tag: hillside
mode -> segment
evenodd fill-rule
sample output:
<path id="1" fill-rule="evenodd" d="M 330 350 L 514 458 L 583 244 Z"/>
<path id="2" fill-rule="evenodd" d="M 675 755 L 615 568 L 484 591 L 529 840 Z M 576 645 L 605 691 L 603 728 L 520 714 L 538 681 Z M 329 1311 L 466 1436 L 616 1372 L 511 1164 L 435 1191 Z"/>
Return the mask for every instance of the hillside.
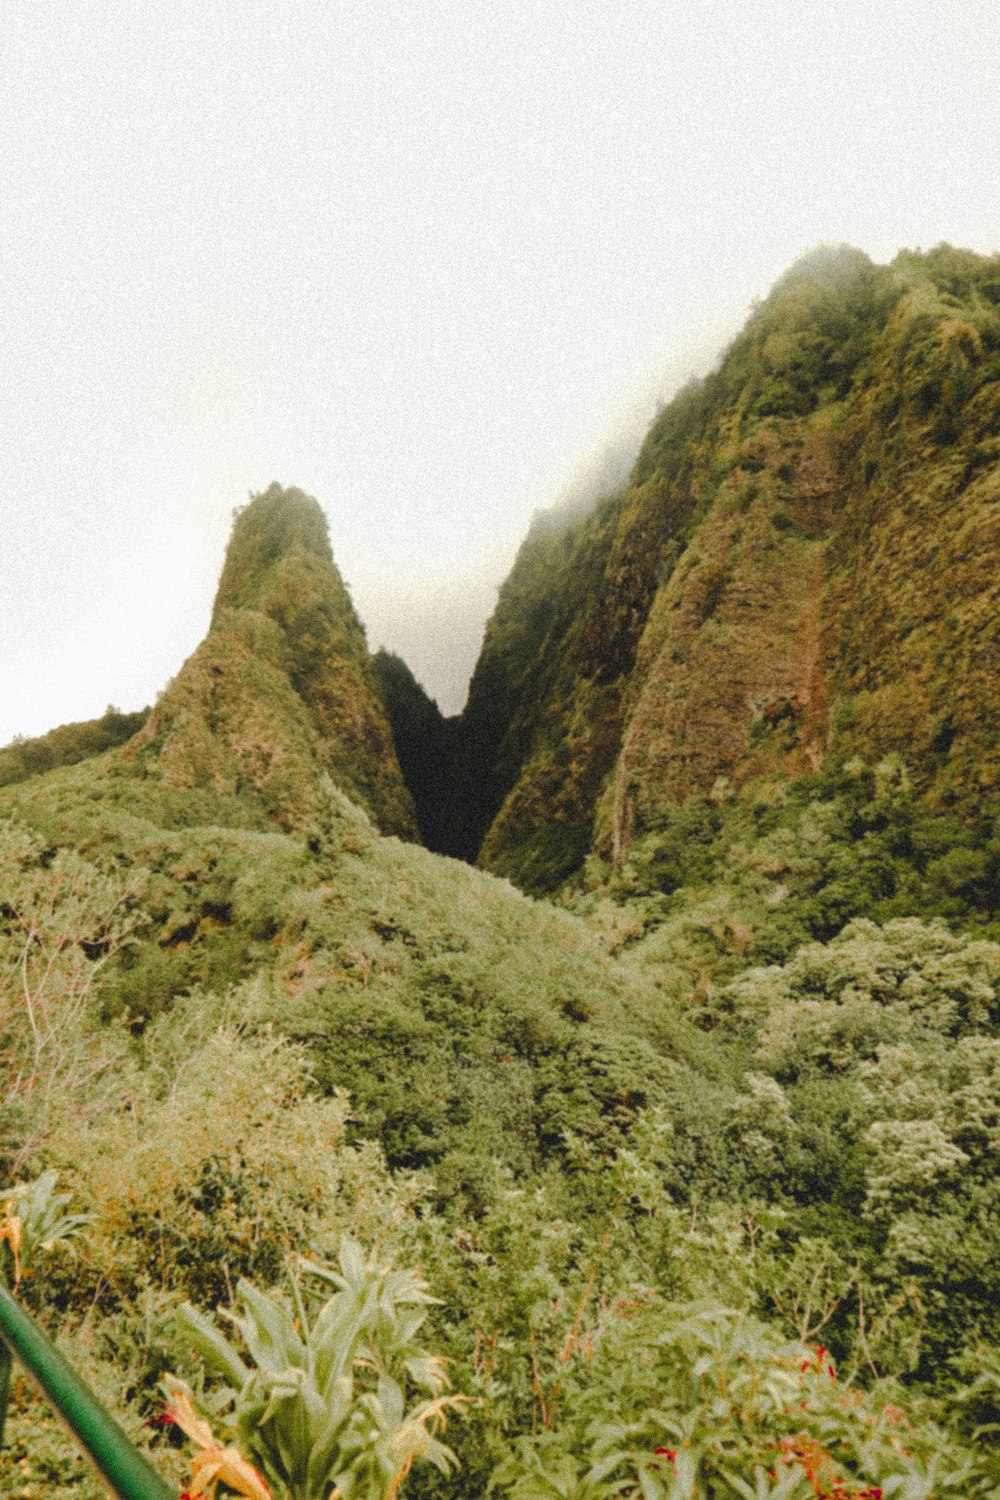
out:
<path id="1" fill-rule="evenodd" d="M 754 313 L 714 374 L 682 391 L 653 424 L 627 487 L 580 520 L 535 526 L 503 588 L 457 730 L 473 805 L 468 843 L 483 864 L 532 889 L 550 889 L 578 867 L 591 848 L 619 861 L 635 838 L 692 794 L 757 785 L 815 770 L 827 754 L 903 755 L 928 807 L 972 810 L 997 791 L 997 518 L 1000 493 L 1000 270 L 997 261 L 942 247 L 925 255 L 906 253 L 886 268 L 849 249 L 814 252 L 791 269 Z"/>
<path id="2" fill-rule="evenodd" d="M 208 635 L 127 741 L 125 715 L 53 732 L 0 785 L 0 1280 L 40 1318 L 177 1493 L 235 1492 L 260 1500 L 467 1500 L 490 1493 L 516 1500 L 996 1500 L 1000 1471 L 1000 806 L 995 735 L 1000 291 L 997 265 L 946 248 L 879 268 L 850 250 L 814 254 L 783 278 L 714 373 L 659 414 L 627 485 L 585 513 L 537 518 L 490 621 L 464 715 L 445 721 L 399 657 L 369 653 L 315 500 L 274 485 L 236 514 Z M 15 1373 L 0 1469 L 3 1500 L 102 1494 L 37 1393 Z"/>
<path id="3" fill-rule="evenodd" d="M 122 753 L 135 776 L 156 778 L 175 789 L 210 788 L 221 795 L 252 795 L 271 822 L 286 830 L 302 827 L 312 815 L 323 776 L 328 776 L 372 816 L 384 832 L 416 837 L 413 803 L 400 772 L 390 728 L 381 705 L 364 632 L 334 564 L 325 517 L 317 502 L 299 491 L 274 485 L 237 513 L 207 637 L 158 701 L 145 727 Z"/>
<path id="4" fill-rule="evenodd" d="M 534 1120 L 536 1088 L 560 1117 L 577 1075 L 590 1077 L 579 1104 L 593 1134 L 621 1128 L 671 1071 L 704 1051 L 698 1034 L 648 980 L 637 995 L 586 923 L 552 907 L 535 905 L 505 882 L 380 834 L 416 831 L 382 700 L 396 720 L 423 715 L 425 733 L 447 739 L 444 721 L 398 658 L 368 656 L 362 628 L 332 561 L 326 522 L 315 500 L 274 486 L 236 514 L 208 634 L 126 745 L 0 789 L 0 823 L 9 834 L 7 936 L 14 944 L 23 909 L 13 893 L 26 880 L 28 905 L 64 859 L 74 875 L 54 880 L 51 918 L 81 925 L 56 940 L 101 959 L 101 1019 L 141 1035 L 183 998 L 260 979 L 274 1004 L 271 1022 L 287 1033 L 326 1038 L 313 1064 L 330 1088 L 351 1086 L 359 1121 L 381 1140 L 393 1167 L 413 1168 L 469 1154 L 459 1130 L 476 1096 L 499 1132 L 484 1161 L 521 1170 L 559 1148 L 560 1129 Z M 85 931 L 110 889 L 130 938 L 107 948 Z M 414 763 L 413 745 L 400 734 L 401 756 L 417 787 L 447 797 L 447 763 Z M 22 1160 L 16 1132 L 2 1142 L 3 1159 Z"/>
<path id="5" fill-rule="evenodd" d="M 0 750 L 0 786 L 15 784 L 61 766 L 75 764 L 124 743 L 142 728 L 151 711 L 147 708 L 131 713 L 123 713 L 110 704 L 102 718 L 63 725 L 41 736 L 27 738 L 22 736 Z"/>
<path id="6" fill-rule="evenodd" d="M 425 845 L 435 851 L 462 856 L 465 852 L 464 809 L 456 799 L 457 771 L 455 762 L 454 721 L 446 720 L 401 658 L 381 648 L 372 658 L 372 665 L 385 713 L 390 725 L 401 770 L 416 807 L 421 838 Z"/>

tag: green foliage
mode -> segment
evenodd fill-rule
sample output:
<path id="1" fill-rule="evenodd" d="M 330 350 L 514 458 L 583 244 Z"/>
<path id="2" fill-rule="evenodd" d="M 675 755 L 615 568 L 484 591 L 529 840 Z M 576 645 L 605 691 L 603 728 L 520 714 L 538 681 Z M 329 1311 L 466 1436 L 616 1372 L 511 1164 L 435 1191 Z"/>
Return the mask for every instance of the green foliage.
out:
<path id="1" fill-rule="evenodd" d="M 265 491 L 251 496 L 248 504 L 235 510 L 232 535 L 214 607 L 217 613 L 226 608 L 259 608 L 259 591 L 270 568 L 290 554 L 316 558 L 332 566 L 333 557 L 325 515 L 314 500 L 297 488 L 284 489 L 276 482 Z"/>
<path id="2" fill-rule="evenodd" d="M 23 1292 L 85 1363 L 134 1432 L 151 1410 L 176 1309 L 224 1380 L 198 1390 L 282 1493 L 390 1495 L 412 1455 L 437 1455 L 418 1480 L 428 1500 L 500 1489 L 517 1496 L 915 1496 L 995 1494 L 1000 1286 L 1000 816 L 996 799 L 994 505 L 1000 347 L 995 264 L 946 247 L 881 268 L 837 246 L 812 253 L 783 277 L 715 371 L 660 412 L 624 491 L 533 525 L 491 620 L 465 715 L 446 723 L 396 658 L 370 658 L 315 502 L 274 485 L 237 517 L 211 632 L 135 738 L 100 758 L 79 758 L 93 738 L 60 732 L 59 764 L 0 790 L 0 1138 L 5 1176 L 57 1172 L 91 1222 L 72 1259 L 60 1241 Z M 346 1234 L 396 1264 L 420 1264 L 447 1301 L 425 1304 L 359 1251 L 349 1250 L 327 1312 L 275 1291 L 296 1253 L 329 1260 Z M 0 1494 L 83 1484 L 20 1383 L 11 1420 L 18 1462 L 0 1478 Z M 441 1397 L 414 1376 L 419 1321 L 473 1402 L 456 1435 L 457 1474 L 428 1430 Z M 413 828 L 396 752 L 419 797 L 424 836 L 539 893 L 564 885 L 560 908 L 375 830 Z M 191 1410 L 200 1474 L 234 1460 Z M 238 1337 L 228 1344 L 205 1311 L 239 1299 Z M 179 1476 L 175 1451 L 159 1441 L 158 1461 Z M 319 1344 L 335 1361 L 319 1380 Z"/>
<path id="3" fill-rule="evenodd" d="M 619 1495 L 655 1500 L 781 1497 L 833 1496 L 864 1500 L 884 1494 L 908 1496 L 987 1494 L 987 1480 L 972 1451 L 963 1451 L 932 1428 L 914 1429 L 883 1389 L 866 1395 L 840 1387 L 824 1349 L 783 1341 L 759 1320 L 717 1305 L 679 1306 L 629 1329 L 627 1364 L 612 1378 L 608 1365 L 623 1354 L 617 1340 L 608 1339 L 595 1358 L 594 1394 L 582 1403 L 576 1421 L 536 1439 L 523 1439 L 493 1479 L 519 1500 L 541 1500 L 561 1496 L 592 1500 Z"/>
<path id="4" fill-rule="evenodd" d="M 109 1314 L 139 1304 L 147 1290 L 190 1298 L 209 1306 L 228 1298 L 241 1275 L 270 1283 L 279 1279 L 289 1255 L 302 1246 L 323 1257 L 333 1253 L 343 1232 L 360 1233 L 392 1249 L 407 1243 L 413 1206 L 426 1190 L 418 1183 L 391 1179 L 375 1143 L 347 1144 L 348 1104 L 345 1096 L 317 1097 L 311 1089 L 303 1049 L 273 1036 L 260 1016 L 274 1001 L 266 988 L 247 986 L 220 1007 L 202 994 L 177 1007 L 143 1036 L 143 1066 L 121 1070 L 114 1107 L 84 1130 L 69 1120 L 48 1144 L 51 1158 L 62 1163 L 93 1217 L 86 1266 L 75 1266 L 64 1294 L 79 1306 L 94 1296 Z"/>
<path id="5" fill-rule="evenodd" d="M 20 1172 L 60 1109 L 73 1106 L 89 1113 L 101 1109 L 100 1079 L 107 1080 L 116 1053 L 95 1025 L 94 989 L 105 967 L 135 942 L 145 920 L 138 906 L 142 876 L 130 881 L 99 869 L 71 849 L 55 850 L 14 821 L 0 824 L 0 1165 L 10 1172 Z"/>
<path id="6" fill-rule="evenodd" d="M 412 837 L 416 830 L 412 799 L 401 776 L 389 725 L 381 706 L 362 626 L 331 555 L 325 516 L 316 501 L 300 492 L 273 486 L 237 514 L 215 603 L 210 633 L 161 697 L 141 735 L 126 749 L 123 768 L 179 788 L 208 788 L 257 799 L 270 823 L 286 831 L 307 826 L 330 778 L 371 814 L 384 831 Z"/>
<path id="7" fill-rule="evenodd" d="M 536 847 L 546 825 L 577 826 L 588 822 L 595 792 L 612 764 L 623 675 L 632 663 L 642 605 L 655 586 L 658 561 L 651 537 L 622 558 L 619 538 L 632 532 L 623 495 L 610 495 L 585 514 L 550 524 L 536 522 L 521 548 L 487 628 L 464 712 L 451 728 L 456 781 L 456 842 L 445 851 L 475 859 L 488 830 L 524 772 L 527 815 L 509 832 L 515 869 L 520 879 L 520 843 L 526 838 L 535 841 L 530 854 L 533 889 L 548 889 L 566 873 L 565 847 L 554 854 Z M 667 521 L 655 514 L 651 519 L 656 533 Z M 492 867 L 500 847 L 483 860 Z M 560 788 L 555 808 L 549 800 L 555 788 Z M 554 816 L 536 817 L 541 806 Z"/>
<path id="8" fill-rule="evenodd" d="M 1000 945 L 951 935 L 945 928 L 910 919 L 891 922 L 881 929 L 865 919 L 854 921 L 832 943 L 802 947 L 784 966 L 748 971 L 721 989 L 714 1007 L 722 1025 L 753 1039 L 753 1063 L 782 1086 L 787 1125 L 781 1172 L 769 1184 L 771 1194 L 788 1194 L 818 1230 L 832 1209 L 838 1253 L 855 1258 L 858 1313 L 865 1297 L 894 1309 L 875 1337 L 862 1319 L 851 1334 L 840 1311 L 827 1334 L 860 1361 L 939 1381 L 950 1357 L 967 1344 L 1000 1337 L 996 1309 L 1000 1289 L 993 1269 L 1000 1240 L 996 1187 L 1000 1144 L 994 1124 L 1000 1110 L 996 1029 L 1000 999 Z"/>
<path id="9" fill-rule="evenodd" d="M 55 1192 L 58 1173 L 50 1169 L 32 1182 L 18 1184 L 7 1190 L 0 1189 L 0 1279 L 15 1291 L 23 1278 L 35 1273 L 37 1256 L 49 1251 L 58 1243 L 75 1238 L 90 1221 L 90 1215 L 66 1213 L 71 1194 Z"/>
<path id="10" fill-rule="evenodd" d="M 714 906 L 727 909 L 701 921 L 716 972 L 745 958 L 780 962 L 807 939 L 828 940 L 859 914 L 884 922 L 903 915 L 939 916 L 950 921 L 978 922 L 988 932 L 1000 907 L 1000 844 L 997 840 L 997 804 L 982 804 L 976 823 L 967 826 L 954 817 L 928 814 L 921 806 L 900 761 L 890 758 L 873 769 L 858 761 L 829 760 L 820 774 L 801 778 L 763 799 L 751 793 L 726 800 L 691 797 L 679 808 L 659 813 L 649 829 L 637 838 L 609 886 L 620 900 L 675 895 L 674 903 L 649 906 L 652 930 L 681 927 L 697 925 L 702 893 L 712 888 Z"/>
<path id="11" fill-rule="evenodd" d="M 258 1466 L 276 1496 L 294 1500 L 326 1500 L 332 1491 L 349 1500 L 392 1500 L 415 1461 L 428 1462 L 447 1474 L 455 1456 L 434 1434 L 457 1401 L 443 1394 L 446 1378 L 442 1362 L 416 1341 L 431 1300 L 421 1280 L 408 1271 L 392 1271 L 365 1257 L 358 1243 L 347 1238 L 341 1246 L 338 1272 L 305 1262 L 302 1271 L 337 1289 L 317 1308 L 295 1273 L 291 1274 L 292 1306 L 241 1280 L 236 1293 L 241 1312 L 229 1316 L 240 1337 L 240 1348 L 226 1339 L 209 1319 L 188 1305 L 175 1316 L 176 1333 L 200 1356 L 215 1383 L 209 1409 L 225 1422 L 241 1454 Z M 175 1401 L 184 1384 L 172 1380 L 167 1386 Z"/>
<path id="12" fill-rule="evenodd" d="M 143 727 L 151 712 L 148 707 L 133 713 L 123 713 L 110 704 L 102 718 L 62 726 L 34 739 L 17 738 L 9 745 L 0 749 L 0 786 L 13 785 L 62 766 L 72 765 L 124 744 Z"/>
<path id="13" fill-rule="evenodd" d="M 850 246 L 823 246 L 795 263 L 754 313 L 714 373 L 682 390 L 654 421 L 626 489 L 582 515 L 554 516 L 532 526 L 489 623 L 466 710 L 453 727 L 464 840 L 448 846 L 536 892 L 549 892 L 580 869 L 590 848 L 615 859 L 689 795 L 707 795 L 720 777 L 737 789 L 814 772 L 831 738 L 844 757 L 906 755 L 920 801 L 939 812 L 951 806 L 973 817 L 984 794 L 995 798 L 996 645 L 990 592 L 1000 380 L 1000 325 L 991 293 L 996 263 L 944 246 L 879 267 Z M 831 900 L 827 932 L 848 920 L 852 891 L 839 909 Z"/>

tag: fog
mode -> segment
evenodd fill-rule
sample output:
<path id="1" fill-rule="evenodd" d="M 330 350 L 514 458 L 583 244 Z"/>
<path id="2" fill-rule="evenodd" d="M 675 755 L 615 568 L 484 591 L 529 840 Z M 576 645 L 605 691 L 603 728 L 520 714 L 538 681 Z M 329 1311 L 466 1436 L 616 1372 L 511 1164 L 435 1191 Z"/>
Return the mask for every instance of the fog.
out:
<path id="1" fill-rule="evenodd" d="M 401 654 L 446 712 L 460 708 L 485 621 L 534 514 L 554 504 L 578 508 L 623 478 L 656 406 L 690 375 L 707 371 L 757 299 L 801 252 L 819 241 L 850 241 L 882 261 L 903 247 L 949 242 L 994 251 L 1000 139 L 998 16 L 992 0 L 845 0 L 835 9 L 777 0 L 742 8 L 716 0 L 487 5 L 484 0 L 333 6 L 314 0 L 175 0 L 167 7 L 136 7 L 117 0 L 5 0 L 0 10 L 0 323 L 4 350 L 0 506 L 0 740 L 151 701 L 205 633 L 233 507 L 275 480 L 313 493 L 328 513 L 334 550 L 370 639 Z"/>

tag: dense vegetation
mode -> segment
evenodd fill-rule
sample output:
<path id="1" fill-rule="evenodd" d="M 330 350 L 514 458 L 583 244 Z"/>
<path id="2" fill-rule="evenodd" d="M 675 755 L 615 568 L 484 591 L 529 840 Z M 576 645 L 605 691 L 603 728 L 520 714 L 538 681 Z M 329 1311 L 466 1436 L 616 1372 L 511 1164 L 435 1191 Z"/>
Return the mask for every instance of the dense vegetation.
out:
<path id="1" fill-rule="evenodd" d="M 135 812 L 128 779 L 100 789 L 92 762 L 5 794 L 3 1146 L 6 1179 L 50 1165 L 91 1220 L 83 1240 L 58 1248 L 23 1289 L 140 1435 L 166 1367 L 198 1382 L 173 1310 L 230 1303 L 240 1277 L 272 1286 L 295 1249 L 330 1263 L 345 1232 L 423 1274 L 440 1298 L 424 1337 L 450 1360 L 453 1386 L 478 1400 L 448 1431 L 462 1468 L 419 1481 L 416 1493 L 482 1494 L 492 1475 L 518 1492 L 612 1463 L 586 1493 L 611 1494 L 666 1448 L 705 1474 L 817 1462 L 858 1477 L 852 1495 L 906 1472 L 905 1495 L 989 1493 L 969 1472 L 972 1430 L 997 1416 L 989 1353 L 997 1345 L 1000 951 L 996 926 L 1000 840 L 990 820 L 971 830 L 920 811 L 897 767 L 840 766 L 763 804 L 693 802 L 636 844 L 627 864 L 559 908 L 533 903 L 493 878 L 378 835 L 360 812 L 333 790 L 303 837 L 222 825 L 176 828 L 170 799 Z M 19 1495 L 87 1481 L 20 1384 L 11 1425 Z M 769 1381 L 803 1383 L 794 1418 L 758 1404 Z M 734 1415 L 722 1422 L 697 1392 L 709 1368 L 724 1382 Z M 25 959 L 37 1034 L 25 1026 L 20 987 Z M 933 1459 L 940 1478 L 921 1491 L 912 1475 Z M 672 1482 L 674 1460 L 660 1455 L 660 1482 Z M 160 1440 L 158 1462 L 179 1462 Z"/>
<path id="2" fill-rule="evenodd" d="M 995 595 L 1000 407 L 999 262 L 945 246 L 879 267 L 849 248 L 816 251 L 793 266 L 754 313 L 714 373 L 682 390 L 653 423 L 626 489 L 584 515 L 543 517 L 525 541 L 489 626 L 457 735 L 469 802 L 470 846 L 483 865 L 539 893 L 555 889 L 596 847 L 617 858 L 662 811 L 726 778 L 735 786 L 814 771 L 826 753 L 903 754 L 930 806 L 974 808 L 983 795 L 995 795 L 1000 650 Z"/>
<path id="3" fill-rule="evenodd" d="M 125 743 L 143 727 L 149 715 L 149 708 L 125 714 L 110 704 L 101 718 L 64 725 L 35 738 L 18 737 L 0 751 L 0 786 L 10 785 L 59 767 L 74 764 Z"/>
<path id="4" fill-rule="evenodd" d="M 988 333 L 999 280 L 988 264 L 947 249 L 880 268 L 849 252 L 814 258 L 782 281 L 715 374 L 660 413 L 627 489 L 566 524 L 537 522 L 501 595 L 463 722 L 444 721 L 398 658 L 369 656 L 314 501 L 273 487 L 237 516 L 211 632 L 130 742 L 0 789 L 0 1273 L 46 1323 L 178 1489 L 225 1479 L 222 1492 L 300 1500 L 510 1495 L 512 1500 L 923 1499 L 1000 1496 L 1000 846 L 986 593 L 995 466 L 985 457 L 958 484 L 951 470 L 988 448 L 996 384 Z M 93 1482 L 38 1398 L 16 1379 L 0 1496 L 97 1495 Z M 906 362 L 936 371 L 948 298 L 976 314 L 980 353 L 947 424 L 957 363 L 921 415 Z M 383 832 L 413 832 L 403 768 L 426 842 L 480 856 L 551 899 Z M 944 543 L 949 524 L 982 551 L 939 551 L 936 579 L 913 559 Z M 819 588 L 827 604 L 821 651 L 808 628 Z M 883 363 L 904 341 L 894 409 Z M 799 647 L 812 665 L 807 699 L 795 687 Z M 904 334 L 933 283 L 932 321 Z"/>
<path id="5" fill-rule="evenodd" d="M 159 700 L 142 732 L 125 748 L 123 761 L 139 779 L 159 779 L 175 789 L 215 790 L 253 799 L 264 817 L 282 828 L 300 827 L 314 806 L 321 781 L 329 775 L 388 832 L 411 838 L 417 832 L 413 803 L 400 772 L 391 730 L 382 706 L 363 629 L 332 558 L 326 519 L 317 502 L 300 491 L 273 485 L 237 512 L 214 607 L 210 633 Z"/>

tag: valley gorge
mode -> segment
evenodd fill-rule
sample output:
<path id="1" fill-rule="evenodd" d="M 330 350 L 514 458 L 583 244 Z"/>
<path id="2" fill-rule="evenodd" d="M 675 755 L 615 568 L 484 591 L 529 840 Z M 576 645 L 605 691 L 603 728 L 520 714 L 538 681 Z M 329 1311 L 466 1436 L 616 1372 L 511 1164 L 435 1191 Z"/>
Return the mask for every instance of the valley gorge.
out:
<path id="1" fill-rule="evenodd" d="M 0 749 L 0 1282 L 50 1333 L 174 1494 L 241 1493 L 256 1500 L 688 1500 L 996 1500 L 1000 1485 L 1000 649 L 1000 261 L 943 245 L 880 265 L 844 245 L 809 252 L 780 279 L 713 370 L 660 409 L 620 490 L 536 516 L 496 600 L 462 714 L 445 718 L 399 655 L 369 648 L 320 500 L 276 482 L 236 509 L 207 634 L 149 708 L 60 727 Z M 101 1500 L 103 1491 L 33 1388 L 15 1372 L 0 1458 L 0 1500 Z"/>

